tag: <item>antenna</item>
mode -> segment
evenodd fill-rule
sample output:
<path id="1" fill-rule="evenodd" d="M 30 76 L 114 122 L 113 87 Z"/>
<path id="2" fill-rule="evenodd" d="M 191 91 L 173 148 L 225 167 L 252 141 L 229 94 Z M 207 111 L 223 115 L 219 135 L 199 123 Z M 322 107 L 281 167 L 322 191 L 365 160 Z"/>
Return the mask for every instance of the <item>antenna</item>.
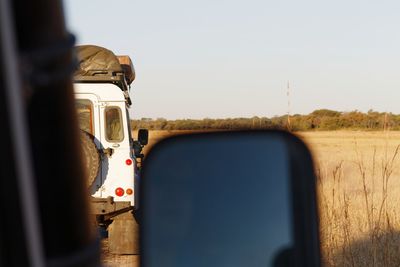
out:
<path id="1" fill-rule="evenodd" d="M 290 131 L 291 131 L 290 114 L 291 107 L 290 96 L 290 85 L 288 80 L 287 85 L 287 130 Z"/>

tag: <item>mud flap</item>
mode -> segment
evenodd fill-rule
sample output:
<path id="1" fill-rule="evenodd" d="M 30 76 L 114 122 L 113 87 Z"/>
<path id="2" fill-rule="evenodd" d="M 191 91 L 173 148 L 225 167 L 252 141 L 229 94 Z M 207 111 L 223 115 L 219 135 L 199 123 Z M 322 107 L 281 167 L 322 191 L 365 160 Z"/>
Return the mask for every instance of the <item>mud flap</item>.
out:
<path id="1" fill-rule="evenodd" d="M 127 212 L 117 216 L 113 218 L 113 222 L 111 224 L 108 228 L 109 252 L 113 254 L 139 254 L 139 226 L 135 218 L 131 212 Z"/>

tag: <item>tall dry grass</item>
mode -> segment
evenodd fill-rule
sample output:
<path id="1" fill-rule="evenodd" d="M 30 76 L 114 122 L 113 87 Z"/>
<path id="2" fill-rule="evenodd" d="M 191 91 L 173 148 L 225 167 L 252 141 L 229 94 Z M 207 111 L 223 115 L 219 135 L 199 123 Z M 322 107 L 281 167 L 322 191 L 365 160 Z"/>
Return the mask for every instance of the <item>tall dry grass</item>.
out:
<path id="1" fill-rule="evenodd" d="M 351 148 L 347 139 L 342 145 L 341 152 L 320 157 L 316 156 L 316 170 L 318 178 L 321 230 L 322 251 L 324 259 L 324 266 L 400 266 L 400 165 L 400 145 L 400 140 L 390 139 L 388 135 L 376 139 L 361 140 L 361 146 L 358 139 L 354 136 Z"/>

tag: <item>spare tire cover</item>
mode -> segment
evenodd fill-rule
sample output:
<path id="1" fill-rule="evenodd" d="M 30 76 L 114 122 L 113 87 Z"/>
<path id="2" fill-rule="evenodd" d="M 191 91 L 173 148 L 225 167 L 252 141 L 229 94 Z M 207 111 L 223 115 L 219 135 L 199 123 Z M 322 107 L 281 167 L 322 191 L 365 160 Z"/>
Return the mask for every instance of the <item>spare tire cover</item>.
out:
<path id="1" fill-rule="evenodd" d="M 80 136 L 83 155 L 84 165 L 86 173 L 86 183 L 88 187 L 92 185 L 98 174 L 100 167 L 100 161 L 101 163 L 100 155 L 96 146 L 94 142 L 93 138 L 90 134 L 86 132 L 81 130 L 81 132 Z"/>

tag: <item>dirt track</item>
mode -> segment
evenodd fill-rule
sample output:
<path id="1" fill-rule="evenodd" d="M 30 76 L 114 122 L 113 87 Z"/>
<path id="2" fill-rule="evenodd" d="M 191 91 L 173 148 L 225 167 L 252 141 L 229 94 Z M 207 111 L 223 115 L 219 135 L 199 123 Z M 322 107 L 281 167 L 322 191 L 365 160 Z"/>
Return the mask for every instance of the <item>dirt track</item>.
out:
<path id="1" fill-rule="evenodd" d="M 103 263 L 105 267 L 139 267 L 139 262 L 140 258 L 139 255 L 115 255 L 108 253 L 108 239 L 103 239 L 101 243 L 102 247 L 102 263 Z"/>

